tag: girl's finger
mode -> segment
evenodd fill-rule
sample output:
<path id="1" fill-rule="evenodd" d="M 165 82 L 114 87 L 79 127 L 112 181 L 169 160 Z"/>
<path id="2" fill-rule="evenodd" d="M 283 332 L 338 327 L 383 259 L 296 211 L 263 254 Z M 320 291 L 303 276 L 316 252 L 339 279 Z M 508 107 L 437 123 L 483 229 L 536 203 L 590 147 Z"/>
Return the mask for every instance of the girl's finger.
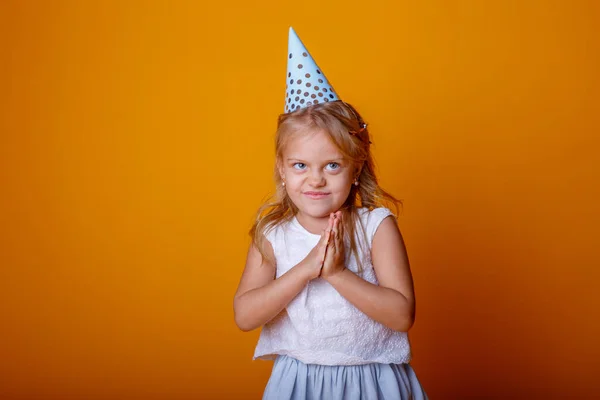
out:
<path id="1" fill-rule="evenodd" d="M 330 248 L 333 253 L 337 253 L 337 239 L 336 239 L 338 235 L 336 231 L 334 231 L 332 232 L 333 236 L 330 246 Z"/>
<path id="2" fill-rule="evenodd" d="M 344 241 L 343 227 L 342 218 L 338 219 L 338 224 L 336 238 L 336 251 L 342 253 L 344 250 L 344 246 L 343 239 Z"/>
<path id="3" fill-rule="evenodd" d="M 328 238 L 328 231 L 329 230 L 326 229 L 322 230 L 322 234 L 320 242 L 321 246 L 323 246 L 327 244 Z"/>
<path id="4" fill-rule="evenodd" d="M 326 259 L 328 250 L 330 246 L 331 231 L 328 229 L 326 232 L 326 237 L 324 242 L 323 243 L 323 248 L 322 252 L 323 252 L 321 259 L 321 263 L 323 263 L 325 260 Z"/>

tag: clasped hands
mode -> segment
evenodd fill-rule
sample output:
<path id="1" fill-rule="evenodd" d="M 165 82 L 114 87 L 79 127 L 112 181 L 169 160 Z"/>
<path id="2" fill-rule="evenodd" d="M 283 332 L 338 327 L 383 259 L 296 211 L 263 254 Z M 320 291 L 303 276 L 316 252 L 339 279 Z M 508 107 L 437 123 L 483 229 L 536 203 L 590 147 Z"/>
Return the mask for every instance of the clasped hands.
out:
<path id="1" fill-rule="evenodd" d="M 304 260 L 310 271 L 310 279 L 321 277 L 326 280 L 336 275 L 345 269 L 345 253 L 343 223 L 343 215 L 341 211 L 330 213 L 327 229 L 323 230 L 319 242 L 311 251 Z"/>

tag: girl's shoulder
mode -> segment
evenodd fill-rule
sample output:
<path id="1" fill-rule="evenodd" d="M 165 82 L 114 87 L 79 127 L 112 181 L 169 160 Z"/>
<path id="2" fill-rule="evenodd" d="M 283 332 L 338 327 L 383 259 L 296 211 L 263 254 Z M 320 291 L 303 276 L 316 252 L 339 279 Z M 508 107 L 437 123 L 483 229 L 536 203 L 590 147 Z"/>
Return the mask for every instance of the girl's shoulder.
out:
<path id="1" fill-rule="evenodd" d="M 281 239 L 285 234 L 293 225 L 293 219 L 286 219 L 275 222 L 266 228 L 264 234 L 265 238 L 273 245 L 275 245 L 275 242 Z"/>
<path id="2" fill-rule="evenodd" d="M 389 216 L 393 216 L 395 218 L 396 216 L 391 210 L 385 207 L 380 207 L 370 210 L 366 207 L 358 208 L 358 213 L 360 217 L 360 221 L 364 230 L 365 235 L 370 248 L 373 239 L 378 228 L 384 219 Z"/>

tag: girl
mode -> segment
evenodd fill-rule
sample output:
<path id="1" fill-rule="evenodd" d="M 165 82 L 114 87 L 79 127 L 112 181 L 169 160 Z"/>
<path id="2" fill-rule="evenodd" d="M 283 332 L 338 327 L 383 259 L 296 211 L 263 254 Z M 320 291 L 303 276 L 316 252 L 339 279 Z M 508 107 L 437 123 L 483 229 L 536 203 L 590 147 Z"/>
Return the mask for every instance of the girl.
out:
<path id="1" fill-rule="evenodd" d="M 378 186 L 370 149 L 369 132 L 359 113 L 350 105 L 340 100 L 294 31 L 290 27 L 286 112 L 279 117 L 276 135 L 276 156 L 275 177 L 277 191 L 272 201 L 261 207 L 251 233 L 252 239 L 245 267 L 234 301 L 235 320 L 240 329 L 247 331 L 262 327 L 253 359 L 276 359 L 262 399 L 428 399 L 412 367 L 410 345 L 407 333 L 415 320 L 415 300 L 412 277 L 404 244 L 393 213 L 382 205 L 386 202 L 397 205 L 398 201 Z"/>

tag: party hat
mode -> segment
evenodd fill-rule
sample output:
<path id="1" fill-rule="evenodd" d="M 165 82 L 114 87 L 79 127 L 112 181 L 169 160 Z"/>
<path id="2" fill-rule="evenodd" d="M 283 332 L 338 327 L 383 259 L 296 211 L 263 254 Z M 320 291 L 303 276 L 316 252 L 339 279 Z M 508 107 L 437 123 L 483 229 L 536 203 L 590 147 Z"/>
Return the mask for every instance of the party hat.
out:
<path id="1" fill-rule="evenodd" d="M 292 112 L 302 108 L 321 103 L 340 100 L 325 76 L 301 41 L 291 26 L 289 30 L 288 47 L 288 56 L 286 86 L 285 113 Z"/>

